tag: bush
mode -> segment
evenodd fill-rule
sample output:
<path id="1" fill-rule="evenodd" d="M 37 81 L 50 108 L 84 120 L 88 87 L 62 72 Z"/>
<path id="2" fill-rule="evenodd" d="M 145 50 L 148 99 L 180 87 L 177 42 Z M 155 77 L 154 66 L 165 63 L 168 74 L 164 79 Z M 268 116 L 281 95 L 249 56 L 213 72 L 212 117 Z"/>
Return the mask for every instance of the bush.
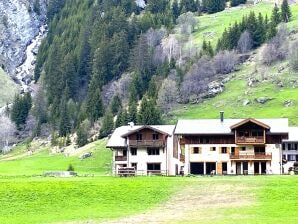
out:
<path id="1" fill-rule="evenodd" d="M 69 164 L 68 169 L 67 167 L 67 171 L 74 171 L 74 168 L 72 164 Z"/>

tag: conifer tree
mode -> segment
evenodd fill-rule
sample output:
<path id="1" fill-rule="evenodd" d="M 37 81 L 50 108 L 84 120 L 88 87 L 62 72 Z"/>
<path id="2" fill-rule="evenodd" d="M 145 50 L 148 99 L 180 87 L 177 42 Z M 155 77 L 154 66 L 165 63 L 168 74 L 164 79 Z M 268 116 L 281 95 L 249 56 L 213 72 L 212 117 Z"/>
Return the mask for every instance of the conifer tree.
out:
<path id="1" fill-rule="evenodd" d="M 121 106 L 121 101 L 118 95 L 115 95 L 112 100 L 111 103 L 111 111 L 113 114 L 113 115 L 117 114 L 117 112 L 121 109 L 122 105 Z"/>
<path id="2" fill-rule="evenodd" d="M 103 138 L 108 136 L 108 135 L 112 133 L 114 127 L 114 123 L 112 113 L 109 111 L 108 110 L 103 118 L 102 126 L 101 127 L 99 136 L 101 137 L 99 138 Z"/>
<path id="3" fill-rule="evenodd" d="M 177 19 L 178 18 L 180 14 L 180 10 L 178 2 L 178 0 L 174 0 L 172 6 L 172 12 L 175 19 Z"/>
<path id="4" fill-rule="evenodd" d="M 161 117 L 161 113 L 159 109 L 157 107 L 155 100 L 148 98 L 146 97 L 148 96 L 144 96 L 141 103 L 139 112 L 138 113 L 138 122 L 139 124 L 148 125 L 157 125 L 162 123 Z"/>
<path id="5" fill-rule="evenodd" d="M 92 80 L 89 89 L 89 91 L 87 96 L 86 105 L 86 111 L 88 115 L 89 120 L 92 122 L 96 121 L 99 118 L 103 115 L 103 108 L 101 96 L 99 89 L 98 89 L 93 81 Z"/>
<path id="6" fill-rule="evenodd" d="M 279 9 L 277 5 L 275 3 L 275 5 L 272 11 L 271 20 L 272 26 L 273 24 L 276 28 L 277 26 L 280 22 L 281 21 Z"/>
<path id="7" fill-rule="evenodd" d="M 76 142 L 79 147 L 81 147 L 87 144 L 88 142 L 88 128 L 86 124 L 84 123 L 80 125 L 77 131 L 77 138 Z"/>
<path id="8" fill-rule="evenodd" d="M 22 125 L 24 125 L 25 124 L 31 108 L 32 106 L 32 101 L 30 93 L 25 93 L 24 96 L 16 95 L 14 99 L 13 104 L 11 111 L 11 119 L 16 125 L 17 129 L 21 129 Z"/>
<path id="9" fill-rule="evenodd" d="M 288 22 L 289 22 L 292 15 L 291 12 L 290 8 L 288 4 L 288 1 L 287 0 L 283 0 L 281 7 L 281 19 L 282 21 L 287 23 Z"/>

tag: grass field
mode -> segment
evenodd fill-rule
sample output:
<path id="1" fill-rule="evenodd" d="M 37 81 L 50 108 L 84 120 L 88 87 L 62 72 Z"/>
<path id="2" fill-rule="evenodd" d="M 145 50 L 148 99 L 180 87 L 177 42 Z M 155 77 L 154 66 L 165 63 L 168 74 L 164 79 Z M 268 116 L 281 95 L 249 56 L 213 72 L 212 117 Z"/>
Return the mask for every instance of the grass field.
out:
<path id="1" fill-rule="evenodd" d="M 7 76 L 1 68 L 0 69 L 0 88 L 1 86 L 0 95 L 0 107 L 5 106 L 6 103 L 8 103 L 12 102 L 14 96 L 17 91 L 17 87 L 15 83 Z"/>
<path id="2" fill-rule="evenodd" d="M 75 171 L 82 175 L 87 174 L 102 175 L 111 174 L 112 153 L 110 149 L 105 149 L 106 141 L 104 140 L 100 140 L 95 142 L 88 145 L 88 151 L 93 151 L 93 156 L 89 158 L 83 160 L 79 159 L 79 156 L 71 156 L 67 157 L 62 154 L 50 154 L 48 148 L 42 148 L 37 152 L 31 156 L 26 156 L 26 146 L 22 145 L 15 149 L 11 154 L 0 156 L 0 176 L 16 176 L 25 175 L 29 176 L 34 175 L 42 175 L 44 171 L 57 171 L 66 170 L 71 163 L 74 167 Z"/>
<path id="3" fill-rule="evenodd" d="M 126 223 L 146 223 L 146 210 L 150 219 L 156 221 L 153 223 L 230 223 L 234 222 L 251 223 L 298 223 L 298 196 L 297 192 L 298 178 L 291 176 L 241 176 L 239 177 L 204 177 L 200 178 L 148 177 L 126 178 L 103 177 L 62 179 L 50 178 L 10 178 L 6 179 L 0 178 L 0 201 L 1 205 L 0 216 L 0 223 L 46 223 L 71 221 L 71 223 L 78 223 L 84 220 L 91 220 L 95 223 L 116 219 L 115 223 L 122 223 L 126 220 Z M 134 222 L 124 219 L 123 218 L 132 215 Z"/>

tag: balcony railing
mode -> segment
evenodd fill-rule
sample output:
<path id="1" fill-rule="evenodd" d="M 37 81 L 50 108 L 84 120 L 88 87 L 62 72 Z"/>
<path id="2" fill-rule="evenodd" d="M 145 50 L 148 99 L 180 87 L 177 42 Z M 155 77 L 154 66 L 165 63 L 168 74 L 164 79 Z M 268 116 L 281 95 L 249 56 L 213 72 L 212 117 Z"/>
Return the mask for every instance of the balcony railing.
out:
<path id="1" fill-rule="evenodd" d="M 127 161 L 127 156 L 115 156 L 115 161 Z"/>
<path id="2" fill-rule="evenodd" d="M 238 137 L 240 136 L 236 137 L 236 144 L 265 144 L 264 136 L 248 137 Z"/>
<path id="3" fill-rule="evenodd" d="M 270 153 L 263 153 L 247 154 L 242 153 L 240 154 L 236 154 L 238 155 L 232 154 L 230 154 L 230 159 L 233 160 L 233 159 L 236 160 L 271 160 L 272 158 L 272 154 Z"/>
<path id="4" fill-rule="evenodd" d="M 165 146 L 165 142 L 162 140 L 129 140 L 129 146 L 132 147 L 163 147 Z"/>

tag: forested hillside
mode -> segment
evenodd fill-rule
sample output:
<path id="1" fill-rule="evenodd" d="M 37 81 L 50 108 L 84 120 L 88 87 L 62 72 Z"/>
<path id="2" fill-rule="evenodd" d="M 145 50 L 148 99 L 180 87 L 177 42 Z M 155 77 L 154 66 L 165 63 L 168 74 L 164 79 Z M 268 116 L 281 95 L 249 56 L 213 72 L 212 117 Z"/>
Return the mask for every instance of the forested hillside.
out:
<path id="1" fill-rule="evenodd" d="M 285 28 L 277 28 L 281 22 L 287 23 L 293 18 L 286 0 L 279 7 L 269 3 L 257 5 L 245 4 L 245 1 L 232 1 L 227 3 L 221 0 L 206 0 L 202 1 L 188 0 L 152 0 L 146 1 L 146 6 L 138 4 L 133 0 L 122 0 L 116 1 L 104 0 L 94 1 L 67 0 L 58 2 L 50 1 L 48 12 L 49 26 L 48 35 L 39 49 L 35 71 L 35 81 L 41 85 L 33 100 L 32 114 L 36 117 L 35 135 L 41 134 L 44 127 L 51 127 L 52 136 L 66 136 L 77 131 L 79 145 L 85 145 L 90 127 L 99 128 L 99 137 L 107 136 L 114 128 L 132 121 L 141 124 L 161 124 L 164 118 L 177 104 L 198 103 L 203 99 L 213 97 L 223 91 L 223 86 L 216 84 L 211 84 L 213 80 L 223 79 L 236 70 L 249 58 L 252 51 L 267 42 L 275 54 L 267 53 L 276 57 L 262 63 L 267 64 L 288 58 L 281 38 L 288 38 Z M 213 33 L 206 30 L 206 26 L 210 27 L 223 10 L 238 16 L 222 19 L 220 24 L 214 23 L 214 27 L 220 27 Z"/>

